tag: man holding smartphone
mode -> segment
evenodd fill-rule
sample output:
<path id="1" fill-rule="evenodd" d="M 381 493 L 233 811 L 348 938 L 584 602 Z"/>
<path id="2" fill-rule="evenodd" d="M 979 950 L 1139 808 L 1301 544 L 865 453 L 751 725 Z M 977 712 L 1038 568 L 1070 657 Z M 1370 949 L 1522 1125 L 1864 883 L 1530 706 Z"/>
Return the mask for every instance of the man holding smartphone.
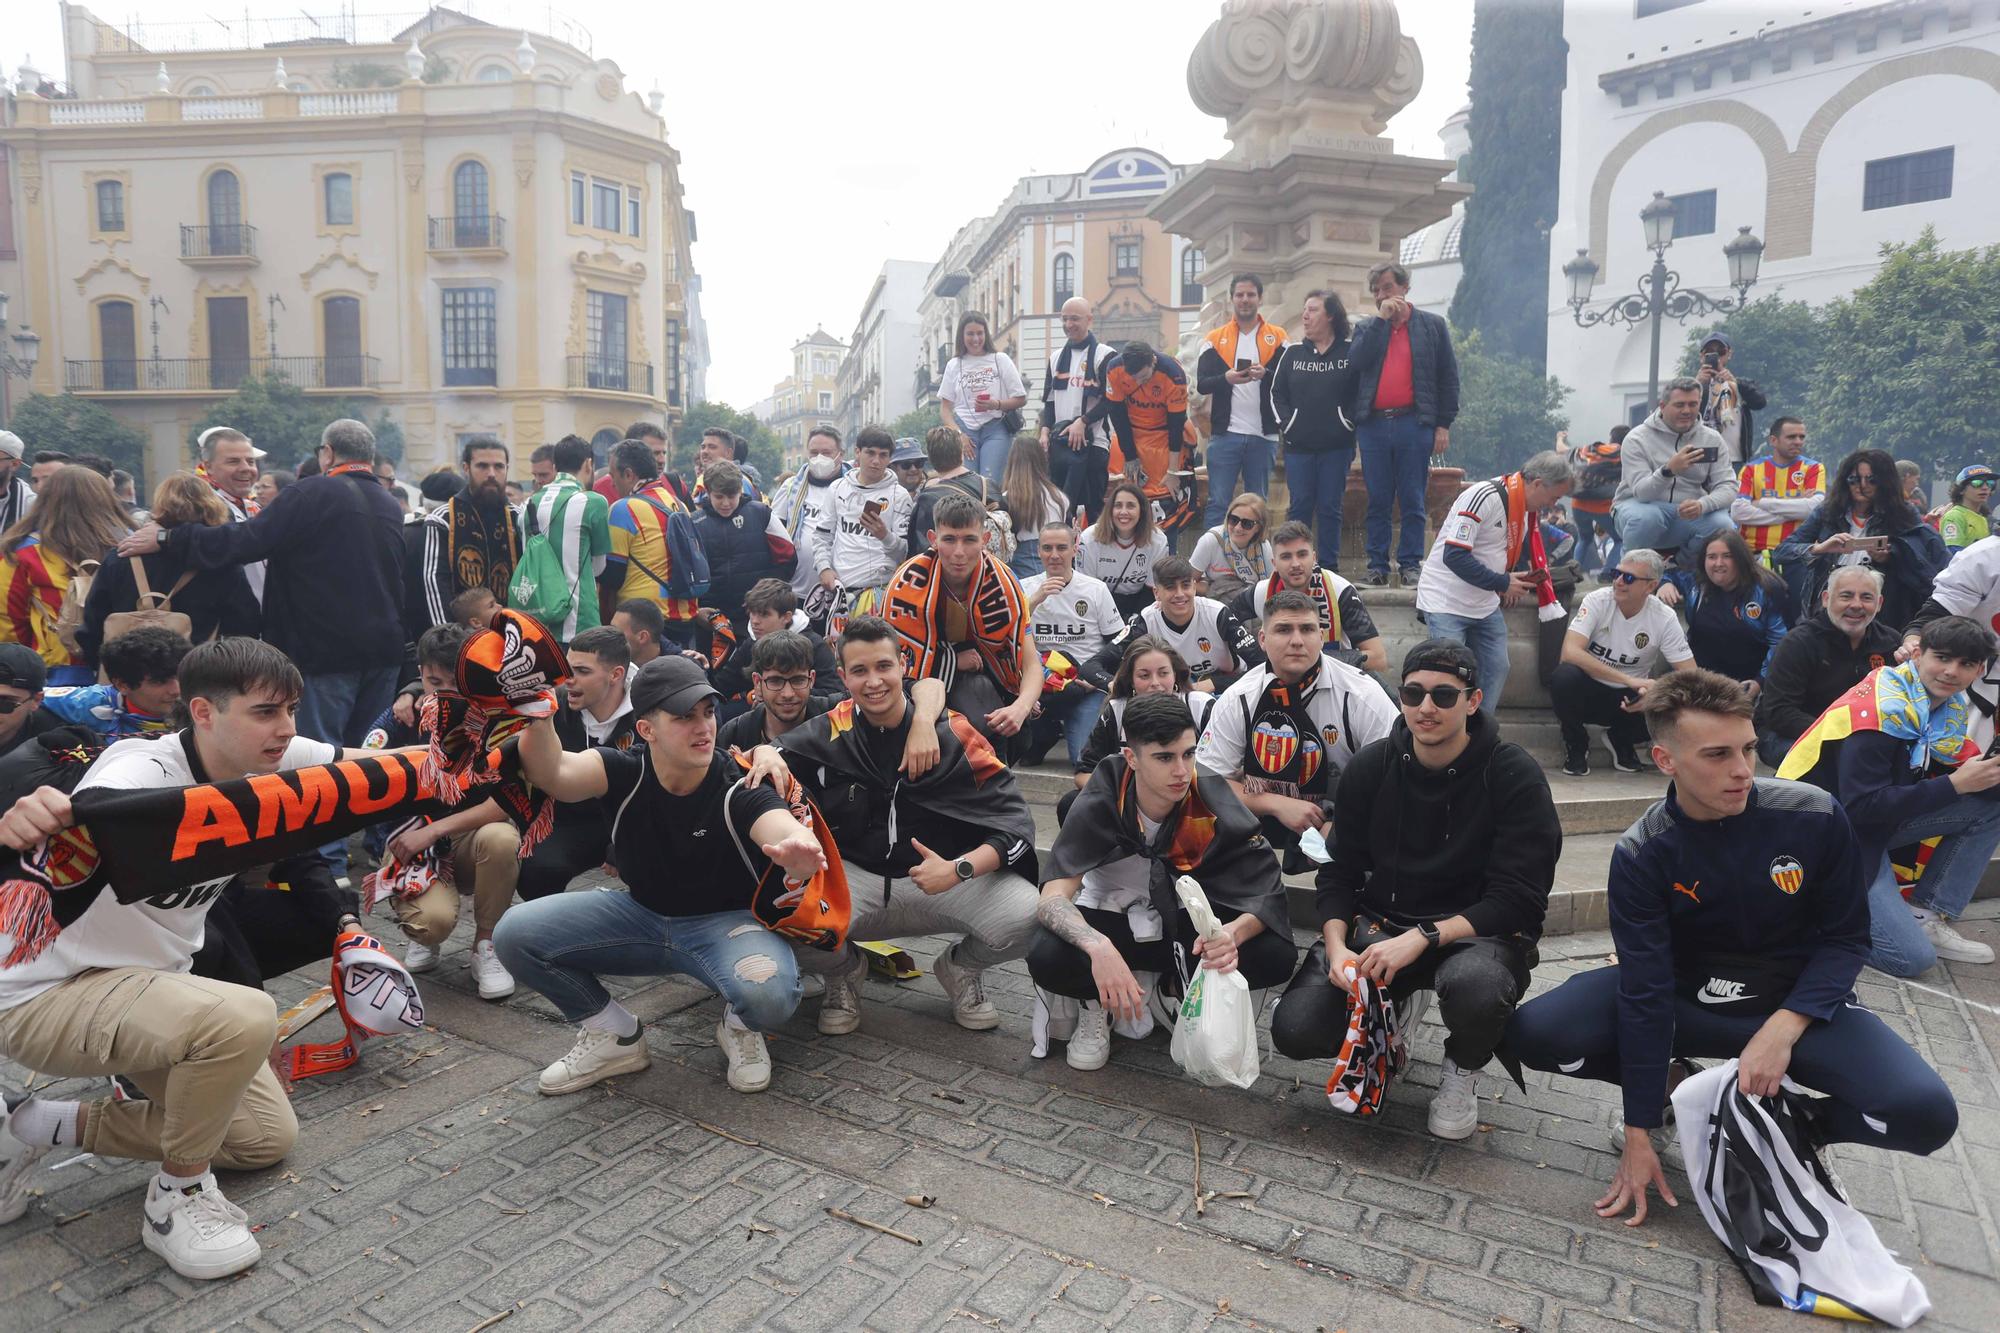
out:
<path id="1" fill-rule="evenodd" d="M 1278 426 L 1271 396 L 1270 372 L 1285 348 L 1286 331 L 1264 320 L 1259 312 L 1263 293 L 1263 280 L 1256 274 L 1244 273 L 1234 276 L 1230 289 L 1233 318 L 1208 334 L 1196 368 L 1197 390 L 1207 398 L 1210 407 L 1211 437 L 1208 450 L 1209 488 L 1204 528 L 1220 525 L 1240 475 L 1244 491 L 1263 495 L 1267 492 Z"/>
<path id="2" fill-rule="evenodd" d="M 895 444 L 887 429 L 869 425 L 855 437 L 855 469 L 828 486 L 827 500 L 812 538 L 810 554 L 820 585 L 844 599 L 835 615 L 843 616 L 875 609 L 882 588 L 907 552 L 906 530 L 913 499 L 888 468 Z"/>
<path id="3" fill-rule="evenodd" d="M 1723 438 L 1699 420 L 1703 386 L 1695 379 L 1681 376 L 1664 384 L 1658 410 L 1627 434 L 1622 447 L 1622 475 L 1613 503 L 1613 522 L 1625 551 L 1652 550 L 1678 555 L 1680 567 L 1692 569 L 1707 538 L 1734 530 L 1729 511 L 1739 485 Z"/>

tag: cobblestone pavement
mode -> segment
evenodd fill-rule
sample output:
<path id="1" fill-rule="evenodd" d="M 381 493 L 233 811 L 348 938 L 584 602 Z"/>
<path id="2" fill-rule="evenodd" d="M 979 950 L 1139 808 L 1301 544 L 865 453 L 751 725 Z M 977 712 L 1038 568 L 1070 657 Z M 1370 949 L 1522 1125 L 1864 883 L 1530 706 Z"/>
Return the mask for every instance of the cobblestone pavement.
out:
<path id="1" fill-rule="evenodd" d="M 25 1218 L 0 1230 L 0 1329 L 421 1328 L 458 1333 L 505 1315 L 505 1333 L 548 1328 L 1193 1330 L 1214 1327 L 1374 1330 L 1803 1329 L 1800 1316 L 1757 1308 L 1691 1204 L 1660 1211 L 1639 1232 L 1595 1220 L 1589 1208 L 1615 1166 L 1605 1140 L 1616 1105 L 1590 1084 L 1532 1076 L 1525 1096 L 1495 1072 L 1482 1079 L 1482 1131 L 1460 1145 L 1424 1133 L 1425 1100 L 1442 1052 L 1434 1017 L 1416 1042 L 1417 1063 L 1378 1123 L 1353 1123 L 1327 1109 L 1324 1068 L 1271 1058 L 1251 1091 L 1201 1089 L 1178 1076 L 1162 1038 L 1115 1044 L 1112 1065 L 1088 1075 L 1027 1054 L 1028 980 L 1018 964 L 988 979 L 1006 1022 L 979 1035 L 953 1027 L 934 981 L 868 983 L 860 1034 L 816 1038 L 812 999 L 771 1044 L 777 1074 L 768 1093 L 742 1098 L 724 1085 L 711 996 L 676 980 L 627 986 L 621 997 L 648 1021 L 652 1069 L 569 1098 L 538 1097 L 533 1075 L 571 1041 L 539 996 L 483 1005 L 463 969 L 465 931 L 424 983 L 435 1033 L 369 1045 L 360 1067 L 298 1088 L 302 1137 L 286 1164 L 224 1183 L 261 1231 L 265 1260 L 241 1279 L 196 1285 L 171 1274 L 137 1242 L 137 1205 L 147 1166 L 85 1159 L 37 1177 L 45 1191 Z M 1963 1106 L 1961 1135 L 1929 1161 L 1843 1148 L 1834 1160 L 1855 1201 L 1926 1282 L 1937 1310 L 1926 1327 L 1989 1330 L 2000 1303 L 2000 1089 L 1993 1054 L 2000 1031 L 2000 981 L 1988 967 L 1929 975 L 1926 990 L 1867 974 L 1862 997 L 1941 1068 Z M 1551 940 L 1534 982 L 1538 991 L 1607 958 L 1607 935 Z M 908 1233 L 921 1247 L 829 1216 L 829 1207 Z M 1198 1211 L 1191 1188 L 1198 1131 L 1203 1189 L 1225 1193 Z M 293 976 L 274 989 L 288 1002 L 318 978 Z M 18 1092 L 27 1071 L 0 1063 L 0 1085 Z M 1992 940 L 2000 918 L 1971 923 Z"/>

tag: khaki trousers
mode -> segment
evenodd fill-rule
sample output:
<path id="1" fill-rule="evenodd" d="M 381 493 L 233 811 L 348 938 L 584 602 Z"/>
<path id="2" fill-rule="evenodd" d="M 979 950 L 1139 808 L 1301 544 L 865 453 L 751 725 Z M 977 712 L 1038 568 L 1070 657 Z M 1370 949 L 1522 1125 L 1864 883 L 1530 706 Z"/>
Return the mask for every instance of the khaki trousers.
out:
<path id="1" fill-rule="evenodd" d="M 455 884 L 436 883 L 415 898 L 392 900 L 392 908 L 407 938 L 435 950 L 450 936 L 458 920 L 460 894 L 470 885 L 476 929 L 491 932 L 512 903 L 520 873 L 519 834 L 511 823 L 499 822 L 455 835 L 451 839 Z"/>
<path id="2" fill-rule="evenodd" d="M 264 992 L 200 977 L 135 968 L 87 971 L 0 1014 L 0 1053 L 39 1073 L 69 1076 L 125 1074 L 151 1099 L 118 1103 L 107 1099 L 88 1104 L 82 1147 L 101 1156 L 190 1164 L 207 1161 L 225 1169 L 252 1170 L 280 1161 L 296 1141 L 298 1125 L 287 1097 L 267 1062 L 276 1036 L 276 1006 Z"/>

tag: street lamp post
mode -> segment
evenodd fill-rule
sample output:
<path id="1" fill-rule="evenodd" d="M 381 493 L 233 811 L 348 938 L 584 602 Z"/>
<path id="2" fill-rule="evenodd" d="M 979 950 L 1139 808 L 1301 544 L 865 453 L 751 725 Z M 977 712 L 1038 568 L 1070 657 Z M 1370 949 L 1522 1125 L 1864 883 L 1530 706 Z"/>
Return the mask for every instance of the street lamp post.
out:
<path id="1" fill-rule="evenodd" d="M 5 428 L 10 420 L 10 397 L 8 379 L 17 375 L 25 379 L 32 375 L 39 358 L 40 337 L 25 324 L 10 338 L 17 351 L 9 353 L 0 348 L 0 429 Z M 6 292 L 0 292 L 0 335 L 4 335 L 9 326 L 7 316 L 10 297 Z"/>
<path id="2" fill-rule="evenodd" d="M 1616 297 L 1601 310 L 1585 310 L 1600 267 L 1583 248 L 1561 269 L 1569 283 L 1569 305 L 1578 326 L 1650 323 L 1649 402 L 1657 404 L 1663 316 L 1681 323 L 1694 314 L 1731 314 L 1746 307 L 1748 289 L 1756 283 L 1764 244 L 1746 225 L 1723 248 L 1736 298 L 1713 297 L 1696 289 L 1679 287 L 1679 275 L 1666 266 L 1663 253 L 1672 245 L 1675 208 L 1658 190 L 1640 213 L 1646 244 L 1655 256 L 1650 272 L 1641 279 L 1639 290 Z"/>

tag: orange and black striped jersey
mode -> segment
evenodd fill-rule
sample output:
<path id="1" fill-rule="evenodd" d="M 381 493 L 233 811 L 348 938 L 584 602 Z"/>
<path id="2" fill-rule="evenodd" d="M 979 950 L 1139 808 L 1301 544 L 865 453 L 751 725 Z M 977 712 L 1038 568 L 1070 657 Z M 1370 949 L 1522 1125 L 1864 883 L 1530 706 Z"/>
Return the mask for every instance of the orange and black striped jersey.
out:
<path id="1" fill-rule="evenodd" d="M 1105 393 L 1115 440 L 1109 467 L 1114 473 L 1124 468 L 1126 459 L 1138 457 L 1149 488 L 1163 486 L 1172 453 L 1181 450 L 1188 408 L 1188 378 L 1181 364 L 1161 353 L 1148 379 L 1139 383 L 1119 362 L 1113 361 L 1106 379 Z"/>

